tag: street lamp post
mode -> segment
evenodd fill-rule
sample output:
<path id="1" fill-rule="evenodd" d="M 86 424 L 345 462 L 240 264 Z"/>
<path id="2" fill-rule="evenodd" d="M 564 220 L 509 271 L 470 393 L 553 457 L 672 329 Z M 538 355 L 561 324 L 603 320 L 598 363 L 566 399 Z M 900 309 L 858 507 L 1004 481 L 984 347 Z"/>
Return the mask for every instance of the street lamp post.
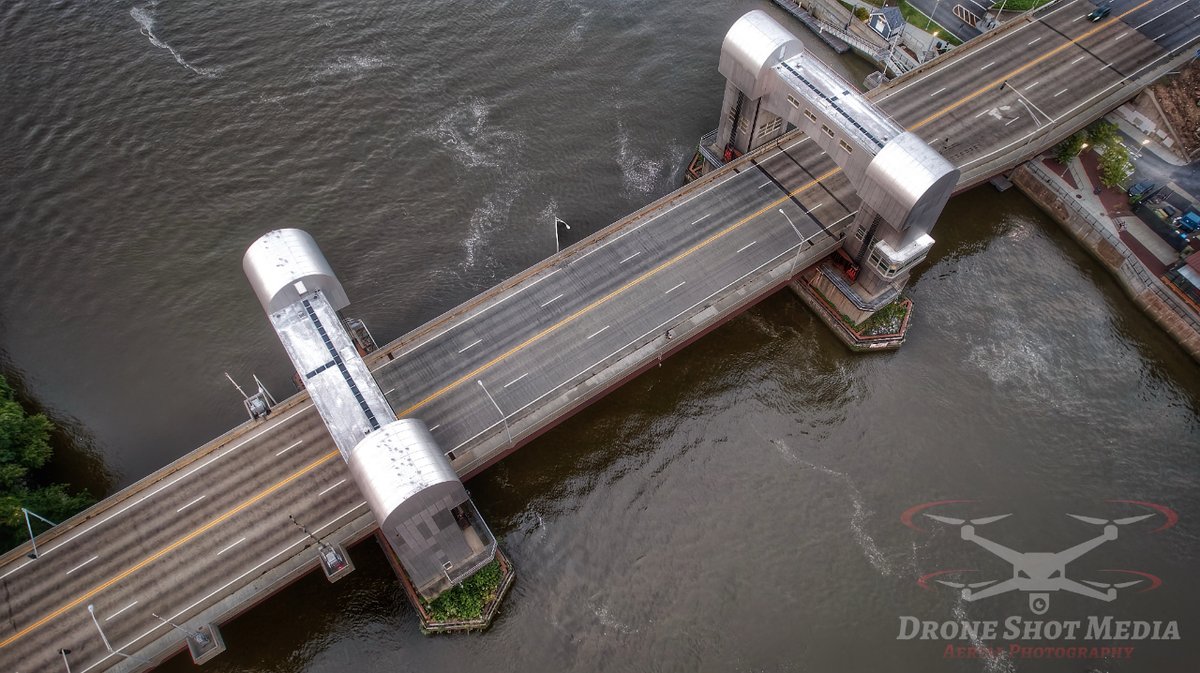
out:
<path id="1" fill-rule="evenodd" d="M 556 249 L 556 253 L 561 250 L 561 247 L 559 235 L 559 227 L 561 226 L 570 231 L 569 225 L 563 220 L 555 216 L 555 231 Z"/>
<path id="2" fill-rule="evenodd" d="M 153 617 L 179 631 L 185 634 L 187 638 L 194 640 L 199 645 L 202 647 L 206 646 L 210 641 L 210 637 L 199 631 L 191 631 L 181 627 L 161 617 L 154 613 L 151 613 Z"/>
<path id="3" fill-rule="evenodd" d="M 513 440 L 510 428 L 507 421 L 507 417 L 499 406 L 495 399 L 490 394 L 481 380 L 477 379 L 478 384 L 501 416 L 506 432 L 508 439 L 510 445 L 513 444 Z"/>
<path id="4" fill-rule="evenodd" d="M 793 260 L 789 274 L 789 279 L 795 275 L 795 267 L 803 250 L 803 244 L 806 240 L 794 223 L 784 210 L 780 207 L 779 211 L 785 218 L 800 240 L 797 249 L 797 253 Z"/>
<path id="5" fill-rule="evenodd" d="M 62 657 L 67 673 L 71 673 L 71 669 L 67 658 L 67 654 L 70 654 L 73 650 L 62 648 L 58 651 Z"/>
<path id="6" fill-rule="evenodd" d="M 940 32 L 935 30 L 932 34 L 932 39 L 930 40 L 928 49 L 924 53 L 925 58 L 923 60 L 927 61 L 933 55 L 936 50 L 937 42 L 937 38 Z"/>
<path id="7" fill-rule="evenodd" d="M 310 532 L 306 527 L 295 519 L 293 515 L 289 514 L 289 520 L 298 527 L 310 538 L 316 542 L 320 558 L 325 566 L 329 568 L 329 572 L 336 572 L 342 569 L 346 566 L 346 562 L 342 555 L 338 550 Z"/>
<path id="8" fill-rule="evenodd" d="M 940 4 L 940 0 L 935 0 L 935 6 L 933 11 L 929 17 L 927 17 L 927 24 L 925 29 L 928 30 L 932 22 L 933 14 L 936 14 L 937 9 L 939 4 Z"/>
<path id="9" fill-rule="evenodd" d="M 106 650 L 111 653 L 114 651 L 107 639 L 96 617 L 93 604 L 88 604 L 87 609 L 100 635 Z"/>
<path id="10" fill-rule="evenodd" d="M 87 609 L 107 651 L 111 654 L 148 664 L 151 663 L 149 660 L 133 656 L 112 647 L 101 627 L 101 626 L 95 614 L 95 609 L 93 604 L 88 604 Z"/>
<path id="11" fill-rule="evenodd" d="M 1064 163 L 1064 171 L 1060 174 L 1060 178 L 1065 178 L 1066 173 L 1070 170 L 1070 162 L 1074 160 L 1074 156 L 1068 160 L 1068 161 Z M 1090 146 L 1086 142 L 1081 144 L 1080 149 L 1080 154 Z"/>
<path id="12" fill-rule="evenodd" d="M 38 555 L 34 533 L 33 534 L 30 518 L 32 516 L 44 522 L 53 527 L 57 524 L 21 506 L 21 508 L 27 527 L 32 547 L 32 552 L 26 555 L 32 559 L 37 559 Z"/>

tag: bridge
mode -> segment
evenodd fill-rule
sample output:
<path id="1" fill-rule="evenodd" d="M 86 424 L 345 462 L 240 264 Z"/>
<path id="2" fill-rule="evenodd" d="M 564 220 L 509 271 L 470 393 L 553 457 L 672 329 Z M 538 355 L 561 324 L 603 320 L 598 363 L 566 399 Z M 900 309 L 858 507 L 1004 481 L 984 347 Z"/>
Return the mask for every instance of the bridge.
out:
<path id="1" fill-rule="evenodd" d="M 843 170 L 810 136 L 780 127 L 763 131 L 773 137 L 689 184 L 364 357 L 364 362 L 397 418 L 420 417 L 460 478 L 467 479 L 791 281 L 797 274 L 842 246 L 864 202 Z M 37 554 L 29 544 L 0 557 L 4 618 L 0 626 L 0 671 L 139 671 L 188 647 L 198 660 L 210 654 L 219 638 L 217 627 L 322 564 L 314 537 L 341 551 L 375 532 L 377 522 L 308 393 L 283 400 L 267 417 L 241 425 L 37 538 Z M 958 192 L 1003 172 L 1106 112 L 1193 55 L 1200 9 L 1195 0 L 1116 0 L 1110 18 L 1096 24 L 1084 18 L 1095 6 L 1085 0 L 1062 0 L 1001 27 L 867 94 L 901 130 L 916 133 L 958 169 Z"/>

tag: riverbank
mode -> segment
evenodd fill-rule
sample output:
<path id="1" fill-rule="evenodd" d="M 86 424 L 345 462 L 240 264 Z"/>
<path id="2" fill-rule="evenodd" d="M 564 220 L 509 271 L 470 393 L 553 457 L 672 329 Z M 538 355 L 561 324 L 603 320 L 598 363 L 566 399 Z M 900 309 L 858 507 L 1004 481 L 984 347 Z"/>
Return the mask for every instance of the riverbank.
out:
<path id="1" fill-rule="evenodd" d="M 1128 296 L 1161 327 L 1196 361 L 1200 363 L 1200 319 L 1153 274 L 1148 269 L 1125 239 L 1124 227 L 1103 207 L 1097 212 L 1087 207 L 1084 195 L 1087 189 L 1077 192 L 1063 179 L 1049 171 L 1037 160 L 1017 166 L 1008 176 L 1012 183 L 1077 240 L 1081 246 L 1114 275 Z"/>

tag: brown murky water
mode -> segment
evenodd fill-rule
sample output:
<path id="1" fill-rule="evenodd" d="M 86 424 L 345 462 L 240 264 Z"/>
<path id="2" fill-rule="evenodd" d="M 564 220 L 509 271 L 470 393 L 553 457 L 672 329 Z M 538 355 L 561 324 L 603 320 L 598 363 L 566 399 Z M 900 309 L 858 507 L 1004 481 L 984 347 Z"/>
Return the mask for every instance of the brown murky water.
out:
<path id="1" fill-rule="evenodd" d="M 1200 369 L 1126 300 L 1113 281 L 1022 196 L 983 188 L 953 200 L 935 231 L 938 245 L 909 288 L 917 305 L 911 341 L 896 355 L 852 356 L 790 295 L 777 295 L 469 483 L 473 497 L 521 571 L 497 625 L 481 636 L 425 639 L 373 542 L 352 551 L 359 570 L 335 586 L 311 576 L 224 629 L 231 650 L 205 667 L 219 672 L 455 670 L 970 671 L 1186 670 L 1200 658 L 1197 636 L 1197 459 L 1200 452 Z M 377 337 L 391 339 L 553 251 L 553 216 L 563 216 L 582 237 L 677 186 L 695 139 L 715 125 L 722 86 L 715 64 L 724 30 L 755 2 L 463 3 L 300 2 L 79 4 L 15 0 L 0 10 L 0 84 L 5 92 L 0 200 L 0 341 L 6 364 L 48 408 L 77 423 L 118 486 L 128 484 L 241 420 L 241 405 L 221 373 L 260 374 L 277 393 L 290 389 L 288 364 L 239 270 L 243 247 L 268 228 L 297 225 L 315 234 Z M 976 499 L 969 515 L 1014 513 L 987 531 L 1017 549 L 1057 551 L 1096 533 L 1064 513 L 1118 517 L 1109 498 L 1163 502 L 1180 513 L 1180 525 L 1159 535 L 1140 529 L 1078 561 L 1081 578 L 1108 568 L 1136 568 L 1163 578 L 1164 589 L 1107 602 L 1058 594 L 1046 618 L 1179 620 L 1181 641 L 1137 643 L 1132 661 L 943 660 L 944 643 L 897 640 L 900 616 L 937 620 L 1031 618 L 1020 595 L 964 603 L 949 587 L 919 588 L 916 578 L 947 566 L 1006 574 L 945 528 L 920 534 L 899 523 L 906 507 L 941 499 Z M 62 477 L 87 482 L 88 460 L 66 457 Z M 837 61 L 857 81 L 869 70 L 845 58 Z M 164 670 L 191 669 L 179 658 Z"/>

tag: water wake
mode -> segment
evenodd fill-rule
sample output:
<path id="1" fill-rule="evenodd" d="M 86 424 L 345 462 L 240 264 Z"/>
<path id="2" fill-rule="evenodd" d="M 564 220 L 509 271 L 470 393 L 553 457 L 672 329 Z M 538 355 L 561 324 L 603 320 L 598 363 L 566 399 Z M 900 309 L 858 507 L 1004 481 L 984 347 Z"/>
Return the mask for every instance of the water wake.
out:
<path id="1" fill-rule="evenodd" d="M 158 37 L 153 30 L 156 24 L 154 13 L 158 3 L 154 0 L 147 5 L 140 7 L 135 6 L 130 9 L 130 15 L 138 23 L 141 28 L 140 32 L 147 37 L 151 44 L 170 53 L 180 65 L 199 75 L 210 78 L 216 78 L 223 68 L 206 68 L 194 66 L 185 59 L 179 51 Z"/>
<path id="2" fill-rule="evenodd" d="M 1006 652 L 1001 651 L 996 653 L 988 649 L 988 644 L 975 633 L 970 633 L 969 638 L 972 644 L 980 654 L 980 658 L 984 663 L 984 669 L 990 673 L 1014 673 L 1016 669 L 1014 663 Z M 962 622 L 970 621 L 963 599 L 960 595 L 952 611 L 955 620 Z"/>
<path id="3" fill-rule="evenodd" d="M 355 55 L 348 57 L 340 57 L 325 64 L 317 74 L 318 78 L 334 75 L 352 75 L 355 80 L 363 73 L 383 67 L 387 63 L 382 57 L 370 55 Z"/>
<path id="4" fill-rule="evenodd" d="M 631 195 L 645 195 L 653 192 L 667 168 L 667 162 L 663 159 L 646 157 L 637 152 L 633 142 L 623 124 L 618 121 L 618 152 L 617 161 L 622 171 L 623 182 L 626 192 Z"/>
<path id="5" fill-rule="evenodd" d="M 897 571 L 887 556 L 879 547 L 873 538 L 866 530 L 865 525 L 872 513 L 866 506 L 860 490 L 846 474 L 799 458 L 782 440 L 772 439 L 771 441 L 789 461 L 825 474 L 844 484 L 846 493 L 850 498 L 853 510 L 850 520 L 850 527 L 855 541 L 872 567 L 883 576 L 897 576 Z"/>
<path id="6" fill-rule="evenodd" d="M 478 99 L 470 99 L 466 104 L 452 108 L 441 118 L 432 130 L 427 130 L 422 134 L 439 142 L 466 168 L 499 168 L 506 156 L 512 156 L 523 144 L 524 138 L 520 134 L 492 126 L 487 122 L 491 111 L 485 103 Z"/>

